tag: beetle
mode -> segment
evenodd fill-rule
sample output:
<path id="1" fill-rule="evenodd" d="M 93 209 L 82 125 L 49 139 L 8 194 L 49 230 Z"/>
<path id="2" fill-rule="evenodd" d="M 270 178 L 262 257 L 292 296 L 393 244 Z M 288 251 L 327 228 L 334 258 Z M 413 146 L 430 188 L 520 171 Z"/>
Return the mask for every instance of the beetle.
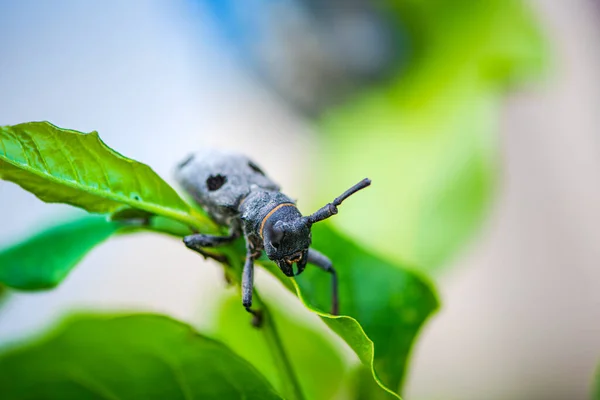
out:
<path id="1" fill-rule="evenodd" d="M 254 262 L 264 250 L 268 258 L 274 262 L 286 276 L 292 277 L 302 273 L 308 262 L 331 274 L 332 284 L 332 304 L 331 313 L 337 316 L 339 309 L 337 274 L 330 259 L 311 247 L 311 225 L 337 214 L 339 205 L 348 197 L 371 184 L 370 179 L 364 179 L 309 216 L 302 216 L 294 201 L 280 191 L 280 187 L 269 178 L 258 165 L 243 154 L 221 150 L 208 149 L 191 155 L 177 167 L 176 178 L 178 182 L 209 215 L 218 224 L 228 227 L 228 235 L 219 236 L 197 233 L 184 237 L 183 241 L 187 247 L 205 256 L 217 258 L 203 249 L 226 245 L 243 235 L 246 245 L 246 257 L 242 275 L 242 302 L 245 309 L 260 320 L 260 313 L 252 308 L 253 278 Z"/>

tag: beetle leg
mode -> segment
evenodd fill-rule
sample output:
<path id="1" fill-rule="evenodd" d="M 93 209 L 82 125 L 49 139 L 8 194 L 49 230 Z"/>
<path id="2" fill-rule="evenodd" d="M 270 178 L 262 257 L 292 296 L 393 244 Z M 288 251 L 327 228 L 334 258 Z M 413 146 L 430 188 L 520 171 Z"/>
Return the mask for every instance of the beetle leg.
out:
<path id="1" fill-rule="evenodd" d="M 219 236 L 203 234 L 195 234 L 189 235 L 183 238 L 185 245 L 189 248 L 196 251 L 203 247 L 216 247 L 225 245 L 229 244 L 239 237 L 239 233 L 233 231 L 227 236 Z"/>
<path id="2" fill-rule="evenodd" d="M 256 256 L 256 253 L 250 244 L 247 242 L 247 253 L 242 275 L 242 303 L 246 310 L 253 315 L 252 323 L 255 327 L 259 327 L 262 323 L 262 314 L 260 310 L 251 309 L 252 303 L 253 287 L 254 265 L 254 260 Z"/>
<path id="3" fill-rule="evenodd" d="M 184 244 L 189 248 L 203 255 L 205 259 L 210 258 L 214 259 L 219 262 L 228 264 L 228 260 L 225 256 L 206 251 L 202 248 L 209 247 L 209 248 L 214 247 L 223 246 L 231 243 L 239 237 L 239 233 L 235 230 L 231 229 L 229 235 L 225 236 L 217 236 L 197 233 L 184 237 L 183 240 Z"/>
<path id="4" fill-rule="evenodd" d="M 332 305 L 331 314 L 338 315 L 339 311 L 338 284 L 337 274 L 334 268 L 330 259 L 318 251 L 314 249 L 310 248 L 308 251 L 308 262 L 328 272 L 332 275 Z"/>
<path id="5" fill-rule="evenodd" d="M 231 228 L 229 236 L 218 236 L 203 234 L 195 234 L 189 235 L 183 238 L 183 241 L 186 246 L 202 255 L 206 259 L 211 258 L 220 263 L 229 265 L 229 261 L 226 256 L 210 252 L 203 249 L 206 247 L 216 247 L 226 245 L 232 242 L 239 237 L 239 233 L 232 229 Z"/>

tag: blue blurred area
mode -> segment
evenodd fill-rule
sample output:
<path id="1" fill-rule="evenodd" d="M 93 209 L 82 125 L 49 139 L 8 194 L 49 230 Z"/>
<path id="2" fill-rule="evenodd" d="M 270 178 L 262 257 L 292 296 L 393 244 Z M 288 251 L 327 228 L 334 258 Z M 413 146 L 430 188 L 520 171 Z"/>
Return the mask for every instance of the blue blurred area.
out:
<path id="1" fill-rule="evenodd" d="M 237 1 L 233 0 L 192 0 L 193 2 L 200 3 L 206 6 L 211 15 L 218 21 L 221 32 L 230 42 L 238 50 L 242 52 L 247 50 L 248 44 L 252 42 L 256 36 L 260 36 L 259 30 L 268 28 L 268 26 L 257 21 L 244 21 L 239 12 L 239 5 L 236 6 Z M 266 3 L 262 0 L 248 0 L 246 3 L 249 9 L 255 7 L 255 3 Z M 259 16 L 263 13 L 252 13 L 248 12 L 247 14 L 253 14 L 253 16 Z"/>
<path id="2" fill-rule="evenodd" d="M 281 0 L 191 0 L 203 7 L 214 19 L 220 32 L 241 64 L 301 113 L 316 116 L 330 107 L 341 103 L 364 88 L 387 79 L 396 74 L 409 58 L 410 48 L 407 34 L 398 21 L 380 3 L 366 0 Z"/>

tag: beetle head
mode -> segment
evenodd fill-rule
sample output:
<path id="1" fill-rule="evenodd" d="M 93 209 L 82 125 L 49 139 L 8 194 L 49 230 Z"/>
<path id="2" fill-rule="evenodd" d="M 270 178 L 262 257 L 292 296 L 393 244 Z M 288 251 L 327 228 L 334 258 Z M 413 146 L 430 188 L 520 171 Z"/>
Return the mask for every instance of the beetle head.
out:
<path id="1" fill-rule="evenodd" d="M 276 262 L 278 266 L 285 275 L 290 276 L 294 276 L 300 274 L 307 265 L 308 249 L 311 243 L 311 236 L 310 225 L 305 218 L 295 218 L 290 220 L 279 220 L 271 224 L 267 223 L 263 232 L 264 236 L 264 245 L 265 251 L 269 259 Z"/>
<path id="2" fill-rule="evenodd" d="M 281 204 L 265 222 L 262 231 L 264 249 L 269 259 L 275 261 L 284 274 L 288 276 L 294 276 L 300 274 L 304 269 L 308 260 L 308 250 L 311 243 L 311 228 L 312 224 L 326 219 L 338 213 L 337 208 L 346 198 L 367 187 L 372 183 L 367 177 L 347 190 L 341 195 L 311 215 L 302 217 L 296 207 L 283 207 L 287 204 Z M 292 266 L 296 263 L 296 272 Z"/>

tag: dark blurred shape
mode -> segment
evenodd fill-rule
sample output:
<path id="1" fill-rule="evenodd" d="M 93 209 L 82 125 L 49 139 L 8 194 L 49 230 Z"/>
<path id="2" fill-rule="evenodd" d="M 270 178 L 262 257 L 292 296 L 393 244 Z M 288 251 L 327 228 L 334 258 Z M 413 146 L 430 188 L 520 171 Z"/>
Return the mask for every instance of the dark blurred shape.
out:
<path id="1" fill-rule="evenodd" d="M 263 81 L 286 101 L 305 114 L 316 116 L 328 108 L 339 104 L 361 89 L 390 77 L 404 62 L 408 56 L 407 36 L 379 3 L 366 0 L 286 0 L 282 1 L 256 0 L 195 0 L 206 4 L 218 22 L 219 28 L 240 55 L 244 63 L 254 71 Z"/>

